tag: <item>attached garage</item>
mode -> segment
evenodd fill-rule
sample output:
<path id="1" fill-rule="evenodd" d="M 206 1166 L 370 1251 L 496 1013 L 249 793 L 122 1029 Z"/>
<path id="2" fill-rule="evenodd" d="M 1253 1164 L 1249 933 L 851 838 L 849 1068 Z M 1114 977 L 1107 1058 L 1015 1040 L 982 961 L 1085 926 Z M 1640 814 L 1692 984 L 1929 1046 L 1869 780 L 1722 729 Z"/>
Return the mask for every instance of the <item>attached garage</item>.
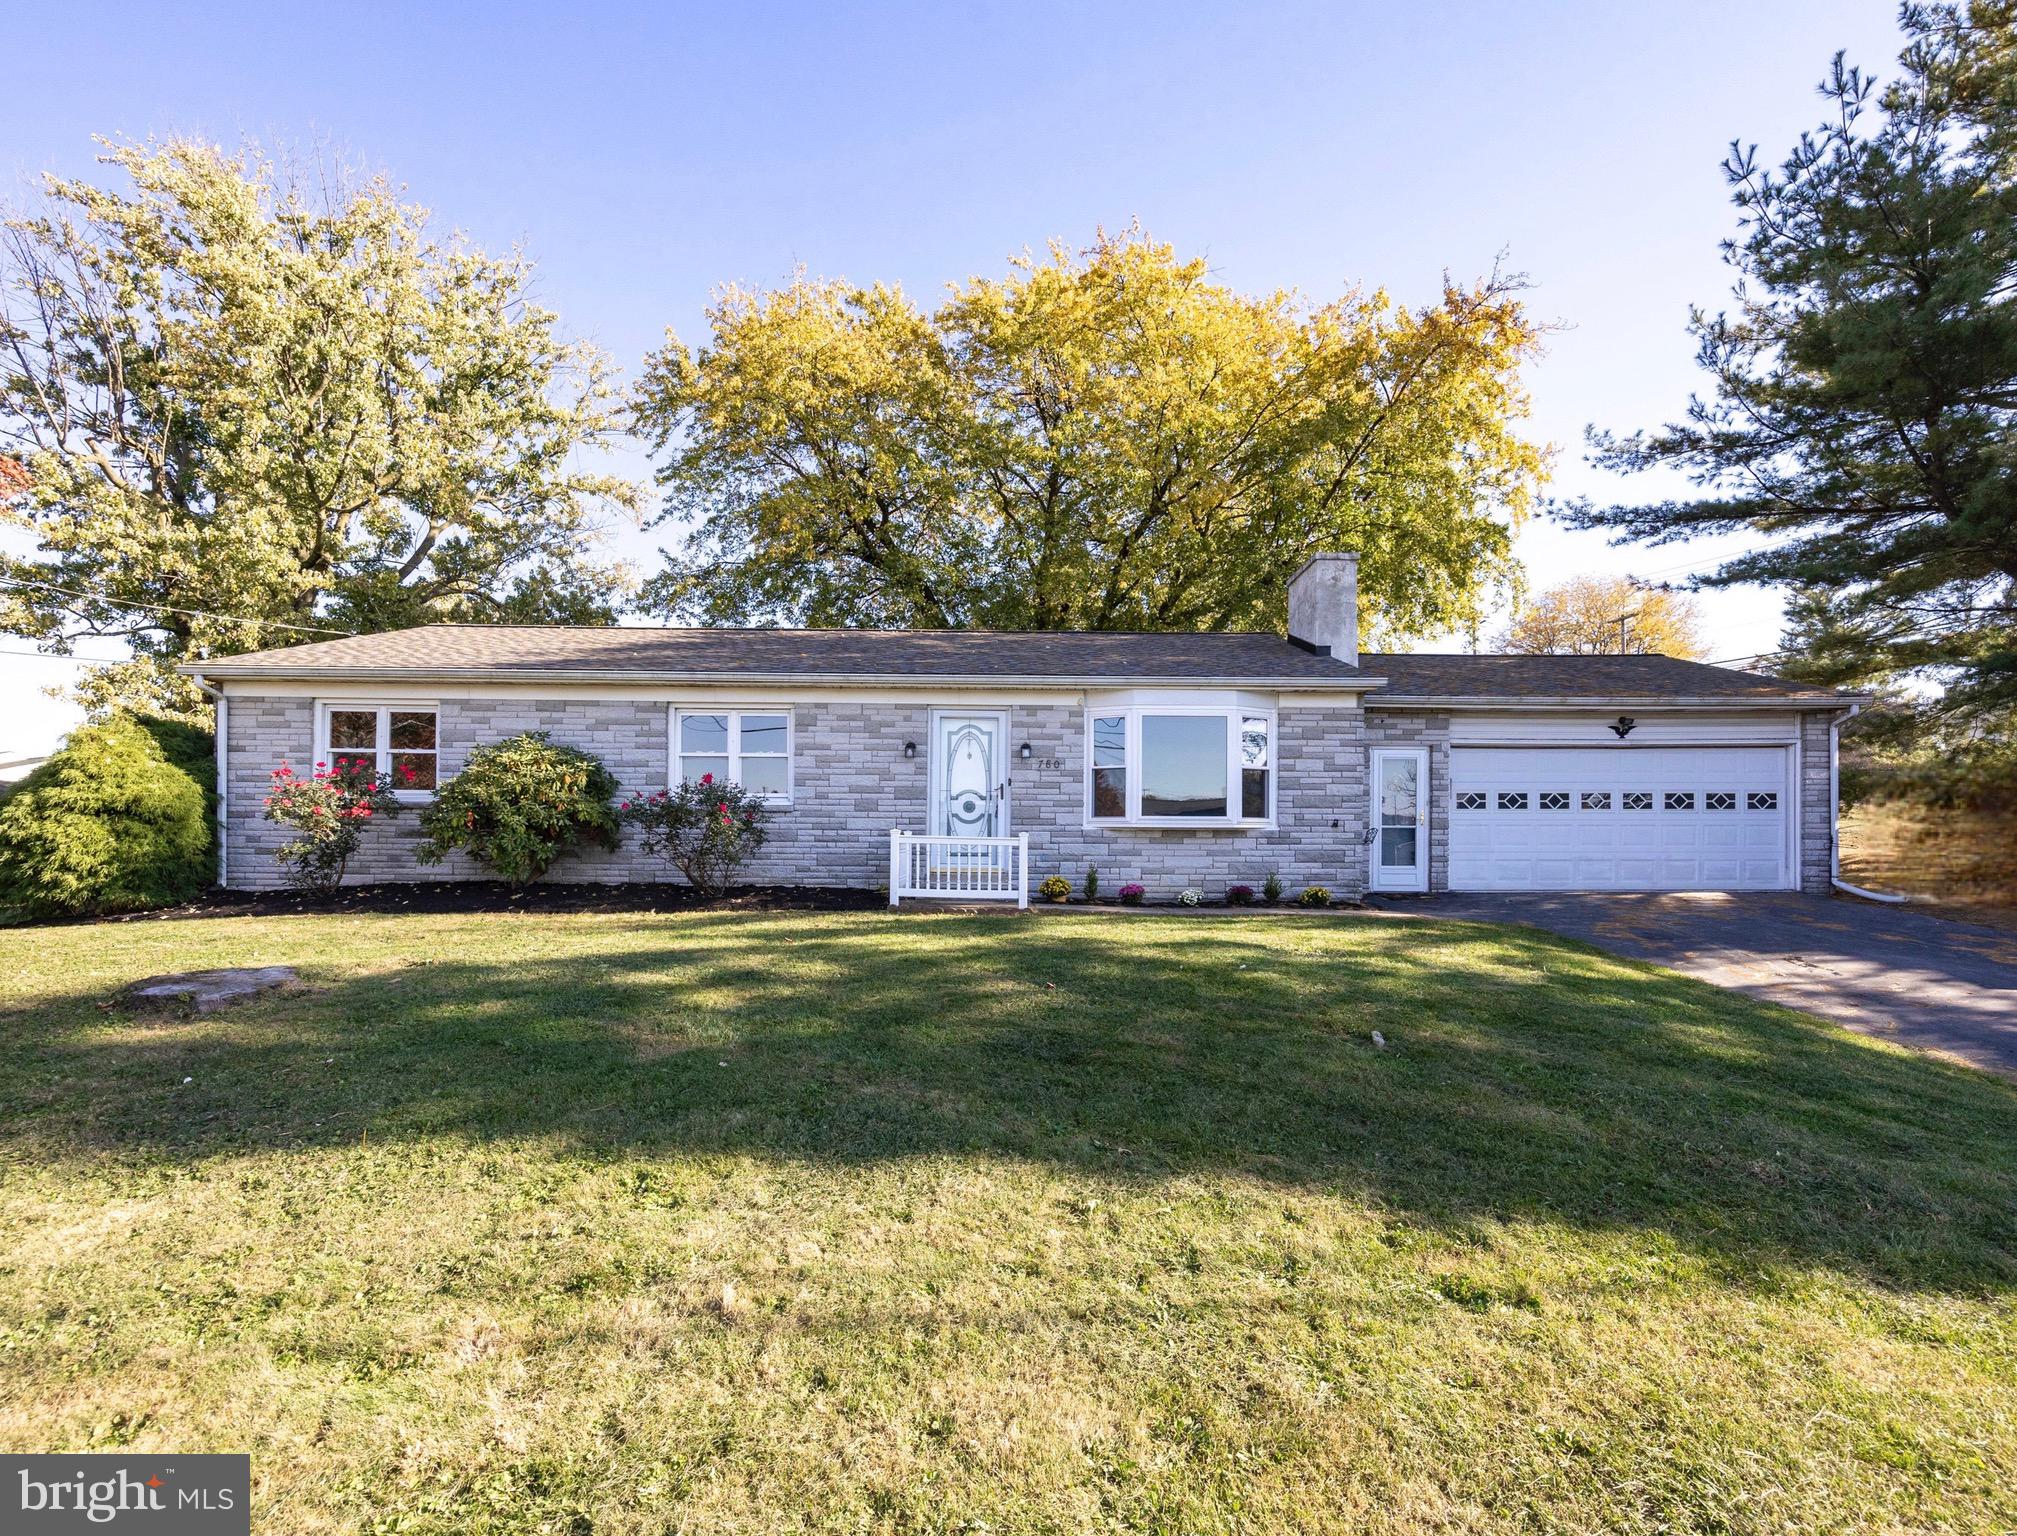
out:
<path id="1" fill-rule="evenodd" d="M 1623 742 L 1615 746 L 1454 746 L 1450 748 L 1449 888 L 1456 891 L 1639 891 L 1784 889 L 1797 886 L 1795 751 L 1789 746 L 1636 746 Z"/>

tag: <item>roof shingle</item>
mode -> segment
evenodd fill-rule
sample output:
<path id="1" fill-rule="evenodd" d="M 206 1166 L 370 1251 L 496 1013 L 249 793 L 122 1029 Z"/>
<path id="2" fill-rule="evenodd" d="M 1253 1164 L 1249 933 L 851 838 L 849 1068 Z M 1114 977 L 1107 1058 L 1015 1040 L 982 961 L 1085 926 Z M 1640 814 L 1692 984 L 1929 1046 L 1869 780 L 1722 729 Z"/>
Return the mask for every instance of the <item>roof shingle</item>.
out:
<path id="1" fill-rule="evenodd" d="M 1374 703 L 1548 699 L 1606 704 L 1626 700 L 1717 700 L 1822 705 L 1845 697 L 1798 682 L 1654 655 L 1558 656 L 1367 653 L 1357 668 L 1270 634 L 623 628 L 445 624 L 310 643 L 192 664 L 184 669 L 222 678 L 520 678 L 664 681 L 769 681 L 898 678 L 1060 682 L 1368 685 Z"/>

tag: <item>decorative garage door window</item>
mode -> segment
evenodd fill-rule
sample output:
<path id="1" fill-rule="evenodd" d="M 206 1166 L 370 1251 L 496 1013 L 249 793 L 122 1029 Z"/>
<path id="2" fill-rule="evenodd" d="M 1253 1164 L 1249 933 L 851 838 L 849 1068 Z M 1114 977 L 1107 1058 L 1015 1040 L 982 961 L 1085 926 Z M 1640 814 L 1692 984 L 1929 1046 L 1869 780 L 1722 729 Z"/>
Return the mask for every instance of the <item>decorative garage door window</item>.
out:
<path id="1" fill-rule="evenodd" d="M 1564 811 L 1570 809 L 1570 794 L 1562 791 L 1546 791 L 1539 795 L 1539 808 L 1544 811 Z"/>
<path id="2" fill-rule="evenodd" d="M 1750 792 L 1747 799 L 1748 809 L 1752 811 L 1777 811 L 1780 797 L 1774 792 Z"/>
<path id="3" fill-rule="evenodd" d="M 1612 797 L 1608 791 L 1584 791 L 1581 796 L 1581 807 L 1587 811 L 1606 811 L 1610 809 Z"/>
<path id="4" fill-rule="evenodd" d="M 1630 811 L 1649 811 L 1654 809 L 1654 796 L 1649 792 L 1627 792 L 1623 797 L 1623 809 Z"/>
<path id="5" fill-rule="evenodd" d="M 1497 797 L 1498 809 L 1502 811 L 1524 811 L 1528 805 L 1527 793 L 1500 791 Z"/>
<path id="6" fill-rule="evenodd" d="M 1484 792 L 1471 791 L 1459 793 L 1457 797 L 1457 809 L 1467 811 L 1481 811 L 1487 809 L 1488 797 Z"/>
<path id="7" fill-rule="evenodd" d="M 1710 811 L 1734 811 L 1737 807 L 1737 797 L 1734 792 L 1712 791 L 1705 796 L 1705 808 Z"/>
<path id="8" fill-rule="evenodd" d="M 710 774 L 717 781 L 733 782 L 775 804 L 787 803 L 790 795 L 791 722 L 789 709 L 772 708 L 747 710 L 677 710 L 674 719 L 675 760 L 679 779 L 695 783 Z"/>
<path id="9" fill-rule="evenodd" d="M 402 796 L 427 798 L 437 786 L 438 713 L 433 705 L 328 702 L 319 709 L 315 757 L 317 762 L 362 761 L 392 782 Z"/>

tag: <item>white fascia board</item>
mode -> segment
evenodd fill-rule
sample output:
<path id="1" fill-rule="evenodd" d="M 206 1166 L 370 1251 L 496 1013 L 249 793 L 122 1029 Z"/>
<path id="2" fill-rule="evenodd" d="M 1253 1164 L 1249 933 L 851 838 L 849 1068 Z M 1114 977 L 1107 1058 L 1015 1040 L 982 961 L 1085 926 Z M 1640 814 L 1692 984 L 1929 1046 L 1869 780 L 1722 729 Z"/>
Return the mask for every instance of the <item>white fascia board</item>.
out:
<path id="1" fill-rule="evenodd" d="M 1457 712 L 1488 711 L 1510 713 L 1574 711 L 1580 713 L 1679 710 L 1800 712 L 1837 710 L 1851 704 L 1868 702 L 1867 696 L 1851 695 L 1733 698 L 1726 696 L 1570 696 L 1548 697 L 1503 696 L 1432 697 L 1383 695 L 1366 700 L 1368 709 Z"/>
<path id="2" fill-rule="evenodd" d="M 554 688 L 603 691 L 609 696 L 635 697 L 639 692 L 675 696 L 696 688 L 725 689 L 780 688 L 802 695 L 822 690 L 893 695 L 933 694 L 947 691 L 1037 693 L 1094 689 L 1261 689 L 1355 696 L 1382 686 L 1384 679 L 1092 677 L 1003 677 L 967 675 L 689 673 L 654 675 L 628 670 L 590 671 L 469 671 L 368 668 L 330 668 L 280 674 L 263 668 L 234 669 L 227 663 L 205 663 L 200 669 L 210 681 L 260 686 L 260 691 L 327 692 L 357 685 L 398 685 L 438 692 L 452 688 L 467 696 L 490 696 L 503 689 Z"/>

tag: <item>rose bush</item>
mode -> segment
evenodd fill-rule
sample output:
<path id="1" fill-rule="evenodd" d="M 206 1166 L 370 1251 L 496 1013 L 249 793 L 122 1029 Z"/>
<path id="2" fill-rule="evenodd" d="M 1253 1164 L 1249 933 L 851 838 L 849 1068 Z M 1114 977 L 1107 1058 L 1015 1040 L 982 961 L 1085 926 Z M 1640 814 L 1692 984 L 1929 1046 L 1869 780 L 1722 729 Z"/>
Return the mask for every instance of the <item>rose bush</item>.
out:
<path id="1" fill-rule="evenodd" d="M 732 782 L 717 782 L 711 773 L 695 781 L 684 781 L 673 790 L 628 798 L 617 808 L 621 821 L 641 831 L 640 847 L 646 854 L 664 857 L 702 895 L 715 898 L 725 893 L 743 862 L 761 848 L 767 838 L 764 798 Z"/>
<path id="2" fill-rule="evenodd" d="M 285 867 L 291 885 L 326 891 L 340 885 L 349 860 L 360 845 L 365 828 L 375 819 L 394 813 L 398 805 L 391 780 L 379 774 L 368 758 L 340 757 L 330 763 L 318 762 L 304 779 L 284 760 L 273 772 L 264 804 L 265 820 L 294 829 L 300 835 L 276 850 L 276 857 Z"/>

